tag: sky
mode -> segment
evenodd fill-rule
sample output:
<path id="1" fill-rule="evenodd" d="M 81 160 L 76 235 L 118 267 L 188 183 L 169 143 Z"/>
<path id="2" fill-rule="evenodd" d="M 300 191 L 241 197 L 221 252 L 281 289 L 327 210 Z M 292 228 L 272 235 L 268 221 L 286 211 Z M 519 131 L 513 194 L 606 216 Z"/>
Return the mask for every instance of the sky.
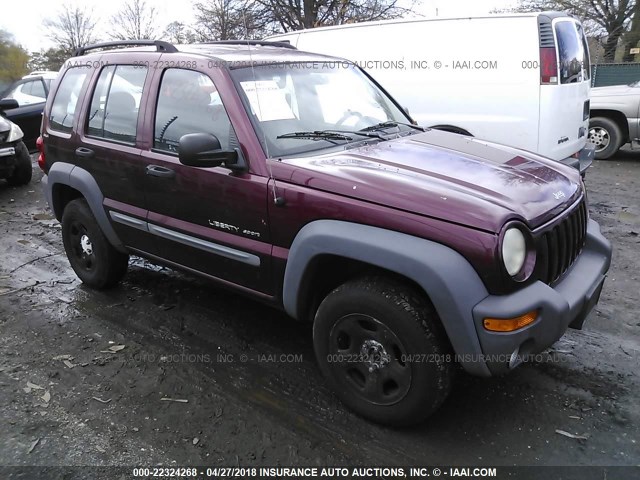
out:
<path id="1" fill-rule="evenodd" d="M 54 16 L 59 9 L 65 4 L 81 3 L 93 13 L 94 18 L 99 19 L 98 30 L 98 36 L 106 37 L 110 17 L 119 10 L 125 0 L 113 0 L 109 1 L 99 0 L 69 1 L 65 2 L 61 0 L 19 0 L 8 2 L 3 7 L 3 14 L 0 18 L 0 29 L 4 29 L 13 35 L 16 41 L 29 51 L 36 51 L 54 46 L 47 37 L 43 24 L 45 19 Z M 506 8 L 518 2 L 515 0 L 417 0 L 421 3 L 414 9 L 418 15 L 431 16 L 472 16 L 485 14 L 495 8 Z M 189 24 L 193 22 L 193 13 L 190 0 L 147 0 L 149 4 L 155 6 L 157 22 L 163 27 L 174 20 Z"/>

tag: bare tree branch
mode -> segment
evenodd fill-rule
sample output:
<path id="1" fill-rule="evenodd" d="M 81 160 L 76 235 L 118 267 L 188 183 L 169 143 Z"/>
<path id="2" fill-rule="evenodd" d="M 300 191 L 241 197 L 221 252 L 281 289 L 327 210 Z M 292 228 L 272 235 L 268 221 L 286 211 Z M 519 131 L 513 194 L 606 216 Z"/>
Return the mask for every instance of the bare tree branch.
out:
<path id="1" fill-rule="evenodd" d="M 73 6 L 66 4 L 61 7 L 58 14 L 52 18 L 44 20 L 44 25 L 48 33 L 48 37 L 56 43 L 58 47 L 62 48 L 67 54 L 71 54 L 76 49 L 94 43 L 99 40 L 94 33 L 97 22 L 93 18 L 88 11 L 78 6 Z"/>
<path id="2" fill-rule="evenodd" d="M 155 39 L 159 34 L 155 21 L 156 11 L 155 7 L 148 5 L 146 0 L 128 0 L 118 12 L 111 19 L 112 32 L 109 34 L 112 39 L 117 40 L 130 40 Z"/>

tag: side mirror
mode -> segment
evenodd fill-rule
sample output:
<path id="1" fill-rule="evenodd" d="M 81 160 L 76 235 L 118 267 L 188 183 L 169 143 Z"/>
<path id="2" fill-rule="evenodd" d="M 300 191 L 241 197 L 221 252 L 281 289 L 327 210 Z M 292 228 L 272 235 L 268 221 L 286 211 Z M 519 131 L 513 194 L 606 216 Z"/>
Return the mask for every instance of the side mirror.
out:
<path id="1" fill-rule="evenodd" d="M 14 99 L 7 98 L 0 100 L 0 110 L 7 110 L 14 109 L 19 107 L 19 103 Z"/>
<path id="2" fill-rule="evenodd" d="M 185 165 L 196 167 L 207 168 L 215 167 L 223 165 L 228 168 L 234 171 L 244 170 L 245 166 L 244 162 L 239 155 L 237 150 L 222 151 L 221 145 L 217 137 L 211 134 L 205 133 L 184 134 L 179 140 L 178 153 L 180 162 Z"/>

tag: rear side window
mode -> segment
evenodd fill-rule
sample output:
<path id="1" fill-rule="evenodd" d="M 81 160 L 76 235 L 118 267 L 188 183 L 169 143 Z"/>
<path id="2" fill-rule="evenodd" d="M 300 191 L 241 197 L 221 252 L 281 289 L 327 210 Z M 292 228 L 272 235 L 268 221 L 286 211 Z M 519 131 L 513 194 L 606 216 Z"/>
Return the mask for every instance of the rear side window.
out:
<path id="1" fill-rule="evenodd" d="M 75 117 L 76 106 L 81 88 L 90 70 L 82 67 L 74 67 L 68 69 L 65 74 L 56 93 L 49 116 L 49 125 L 51 129 L 66 132 L 71 132 Z"/>
<path id="2" fill-rule="evenodd" d="M 28 82 L 28 90 L 26 93 L 33 96 L 41 98 L 44 100 L 46 97 L 44 86 L 41 80 L 35 80 L 37 81 Z"/>
<path id="3" fill-rule="evenodd" d="M 147 73 L 147 69 L 139 66 L 121 65 L 105 67 L 100 74 L 92 98 L 87 123 L 87 135 L 132 144 L 136 141 L 138 116 L 143 88 Z"/>
<path id="4" fill-rule="evenodd" d="M 237 141 L 228 116 L 215 86 L 209 77 L 199 72 L 174 68 L 165 70 L 162 78 L 157 103 L 154 134 L 154 148 L 160 150 L 176 153 L 180 138 L 185 134 L 196 133 L 211 133 L 217 137 L 223 150 L 233 148 Z"/>
<path id="5" fill-rule="evenodd" d="M 586 52 L 582 36 L 578 34 L 576 22 L 570 21 L 560 21 L 555 24 L 555 29 L 558 47 L 559 57 L 559 69 L 560 83 L 564 84 L 581 82 L 589 77 L 585 73 Z"/>
<path id="6" fill-rule="evenodd" d="M 44 86 L 41 80 L 37 78 L 37 80 L 24 81 L 8 92 L 3 98 L 8 98 L 15 99 L 18 103 L 21 106 L 44 102 L 46 97 Z"/>

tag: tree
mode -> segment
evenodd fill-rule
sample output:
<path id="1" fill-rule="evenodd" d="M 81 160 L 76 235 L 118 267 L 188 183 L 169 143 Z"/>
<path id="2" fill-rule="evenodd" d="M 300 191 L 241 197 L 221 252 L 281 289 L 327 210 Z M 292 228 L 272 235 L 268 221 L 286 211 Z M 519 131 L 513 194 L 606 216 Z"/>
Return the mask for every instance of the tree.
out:
<path id="1" fill-rule="evenodd" d="M 267 13 L 266 9 L 257 2 L 253 2 L 249 0 L 202 0 L 194 3 L 194 7 L 196 15 L 196 33 L 199 41 L 218 40 L 245 39 L 260 38 L 270 33 L 269 24 L 273 22 L 273 17 Z"/>
<path id="2" fill-rule="evenodd" d="M 623 57 L 623 62 L 631 62 L 635 60 L 635 55 L 630 53 L 631 48 L 636 48 L 640 40 L 640 2 L 636 2 L 634 6 L 630 28 L 623 38 L 625 49 Z"/>
<path id="3" fill-rule="evenodd" d="M 165 28 L 162 38 L 174 44 L 182 44 L 193 43 L 197 41 L 196 33 L 189 27 L 178 21 L 175 21 L 168 24 Z"/>
<path id="4" fill-rule="evenodd" d="M 414 0 L 405 7 L 400 6 L 400 2 L 408 3 L 404 0 L 224 0 L 199 0 L 194 4 L 197 22 L 197 33 L 201 40 L 221 40 L 239 38 L 261 38 L 272 33 L 356 22 L 397 18 L 412 11 Z"/>
<path id="5" fill-rule="evenodd" d="M 0 92 L 13 81 L 22 77 L 28 72 L 27 64 L 29 59 L 28 53 L 14 41 L 12 36 L 5 31 L 0 29 Z"/>
<path id="6" fill-rule="evenodd" d="M 273 14 L 274 19 L 282 30 L 287 31 L 350 23 L 397 18 L 411 12 L 415 2 L 409 3 L 407 7 L 402 7 L 400 0 L 256 0 L 256 3 L 260 4 Z"/>
<path id="7" fill-rule="evenodd" d="M 158 35 L 158 29 L 155 23 L 156 13 L 155 7 L 148 5 L 146 0 L 128 0 L 118 12 L 111 19 L 112 32 L 110 33 L 110 37 L 115 40 L 130 40 L 155 39 Z"/>
<path id="8" fill-rule="evenodd" d="M 636 0 L 520 0 L 520 5 L 514 10 L 529 12 L 533 11 L 554 10 L 565 11 L 582 19 L 585 24 L 585 28 L 597 37 L 601 38 L 604 51 L 604 60 L 610 62 L 615 61 L 615 55 L 620 39 L 625 35 L 631 23 L 630 19 L 636 7 Z"/>
<path id="9" fill-rule="evenodd" d="M 48 32 L 49 38 L 55 42 L 57 47 L 63 50 L 67 55 L 71 55 L 78 48 L 97 42 L 97 38 L 94 33 L 97 23 L 88 11 L 78 6 L 63 5 L 58 13 L 54 18 L 45 20 L 44 25 Z"/>
<path id="10" fill-rule="evenodd" d="M 57 71 L 60 69 L 64 62 L 68 57 L 68 55 L 64 49 L 58 48 L 50 48 L 47 50 L 41 50 L 38 52 L 31 52 L 31 57 L 28 64 L 30 71 L 38 70 Z"/>

